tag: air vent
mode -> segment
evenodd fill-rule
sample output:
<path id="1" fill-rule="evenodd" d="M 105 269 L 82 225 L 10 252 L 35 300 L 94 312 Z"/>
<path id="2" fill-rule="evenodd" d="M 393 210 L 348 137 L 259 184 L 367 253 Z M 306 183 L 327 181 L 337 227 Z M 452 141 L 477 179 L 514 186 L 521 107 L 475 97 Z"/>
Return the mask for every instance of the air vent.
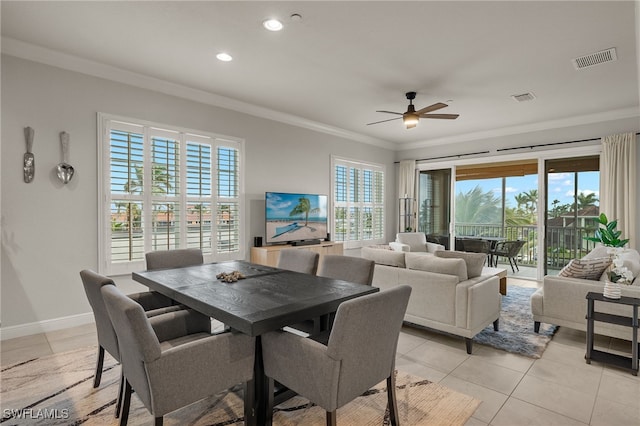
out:
<path id="1" fill-rule="evenodd" d="M 616 48 L 611 48 L 609 49 L 597 52 L 587 55 L 576 58 L 572 60 L 574 67 L 578 70 L 590 67 L 609 62 L 617 61 Z"/>
<path id="2" fill-rule="evenodd" d="M 530 101 L 535 99 L 535 95 L 533 93 L 529 92 L 525 93 L 511 96 L 515 101 L 519 102 L 523 102 Z"/>

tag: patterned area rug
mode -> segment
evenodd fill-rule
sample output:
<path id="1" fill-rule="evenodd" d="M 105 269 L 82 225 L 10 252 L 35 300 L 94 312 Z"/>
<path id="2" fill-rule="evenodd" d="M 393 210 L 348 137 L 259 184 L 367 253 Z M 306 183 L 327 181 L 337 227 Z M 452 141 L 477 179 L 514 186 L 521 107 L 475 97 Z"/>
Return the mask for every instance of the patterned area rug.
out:
<path id="1" fill-rule="evenodd" d="M 499 332 L 494 332 L 492 324 L 474 337 L 474 343 L 488 345 L 505 351 L 519 354 L 534 358 L 540 358 L 547 345 L 557 330 L 557 326 L 542 323 L 538 334 L 533 331 L 534 325 L 530 304 L 530 297 L 537 289 L 512 285 L 508 287 L 507 295 L 502 298 Z"/>
<path id="2" fill-rule="evenodd" d="M 92 386 L 97 348 L 91 347 L 35 359 L 25 362 L 8 366 L 2 369 L 2 418 L 0 422 L 9 425 L 78 425 L 82 424 L 97 425 L 117 424 L 114 414 L 120 368 L 110 356 L 105 356 L 105 369 L 100 386 L 95 390 Z M 479 405 L 480 401 L 437 384 L 398 372 L 396 381 L 398 406 L 401 425 L 464 425 Z M 164 420 L 164 425 L 205 425 L 216 426 L 244 424 L 241 386 L 168 414 Z M 350 425 L 389 425 L 386 409 L 386 381 L 377 386 L 349 404 L 339 409 L 337 415 L 339 424 Z M 297 425 L 312 426 L 325 424 L 325 411 L 311 404 L 304 398 L 296 397 L 274 408 L 274 425 L 284 426 Z M 129 425 L 147 425 L 153 423 L 153 417 L 144 407 L 134 393 L 132 397 Z"/>

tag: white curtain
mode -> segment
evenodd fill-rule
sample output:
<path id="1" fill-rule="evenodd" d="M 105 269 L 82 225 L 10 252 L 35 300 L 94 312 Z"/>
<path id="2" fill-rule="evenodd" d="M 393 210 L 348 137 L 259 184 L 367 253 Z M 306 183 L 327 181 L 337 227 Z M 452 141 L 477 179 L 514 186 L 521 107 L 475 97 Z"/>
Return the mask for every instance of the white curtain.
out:
<path id="1" fill-rule="evenodd" d="M 399 190 L 398 192 L 399 198 L 415 198 L 415 172 L 416 160 L 400 160 L 399 181 Z"/>
<path id="2" fill-rule="evenodd" d="M 416 164 L 416 160 L 400 160 L 398 198 L 410 198 L 415 201 L 410 202 L 410 207 L 405 204 L 401 205 L 401 214 L 406 215 L 407 211 L 402 209 L 409 207 L 410 217 L 404 216 L 399 219 L 400 230 L 405 231 L 410 228 L 414 231 L 416 230 L 414 221 L 416 209 L 415 194 L 415 177 L 416 173 L 415 168 Z"/>
<path id="3" fill-rule="evenodd" d="M 636 208 L 637 184 L 638 186 L 636 169 L 637 161 L 637 142 L 635 133 L 626 133 L 602 137 L 602 151 L 600 167 L 600 212 L 605 213 L 609 220 L 618 219 L 618 230 L 622 231 L 621 238 L 629 238 L 629 248 L 637 248 L 636 234 L 638 223 Z"/>

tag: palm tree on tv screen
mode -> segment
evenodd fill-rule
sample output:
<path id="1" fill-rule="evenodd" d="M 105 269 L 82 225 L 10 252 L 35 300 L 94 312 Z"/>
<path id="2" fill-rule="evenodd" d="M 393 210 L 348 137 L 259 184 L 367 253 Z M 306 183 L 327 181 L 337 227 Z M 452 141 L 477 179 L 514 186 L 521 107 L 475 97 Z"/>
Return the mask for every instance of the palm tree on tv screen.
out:
<path id="1" fill-rule="evenodd" d="M 318 208 L 311 208 L 311 203 L 309 199 L 304 197 L 301 197 L 298 204 L 293 208 L 289 215 L 290 217 L 302 214 L 306 215 L 305 216 L 305 227 L 308 226 L 308 220 L 309 214 L 317 213 L 321 210 Z"/>

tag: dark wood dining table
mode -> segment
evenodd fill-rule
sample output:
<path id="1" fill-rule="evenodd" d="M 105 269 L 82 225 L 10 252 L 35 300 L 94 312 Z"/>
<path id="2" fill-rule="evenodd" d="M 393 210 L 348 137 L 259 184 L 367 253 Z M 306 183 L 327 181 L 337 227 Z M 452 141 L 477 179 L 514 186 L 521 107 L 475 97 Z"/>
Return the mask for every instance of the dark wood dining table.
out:
<path id="1" fill-rule="evenodd" d="M 353 298 L 379 291 L 376 287 L 358 284 L 239 261 L 222 262 L 178 268 L 138 272 L 131 274 L 134 280 L 191 308 L 218 320 L 233 329 L 256 338 L 256 358 L 254 368 L 254 379 L 250 389 L 245 390 L 245 425 L 262 425 L 270 423 L 271 415 L 267 415 L 268 398 L 273 398 L 263 367 L 260 335 L 306 320 L 319 317 L 336 311 L 340 303 Z M 227 283 L 216 278 L 219 273 L 229 273 L 237 271 L 247 277 L 236 282 Z"/>

